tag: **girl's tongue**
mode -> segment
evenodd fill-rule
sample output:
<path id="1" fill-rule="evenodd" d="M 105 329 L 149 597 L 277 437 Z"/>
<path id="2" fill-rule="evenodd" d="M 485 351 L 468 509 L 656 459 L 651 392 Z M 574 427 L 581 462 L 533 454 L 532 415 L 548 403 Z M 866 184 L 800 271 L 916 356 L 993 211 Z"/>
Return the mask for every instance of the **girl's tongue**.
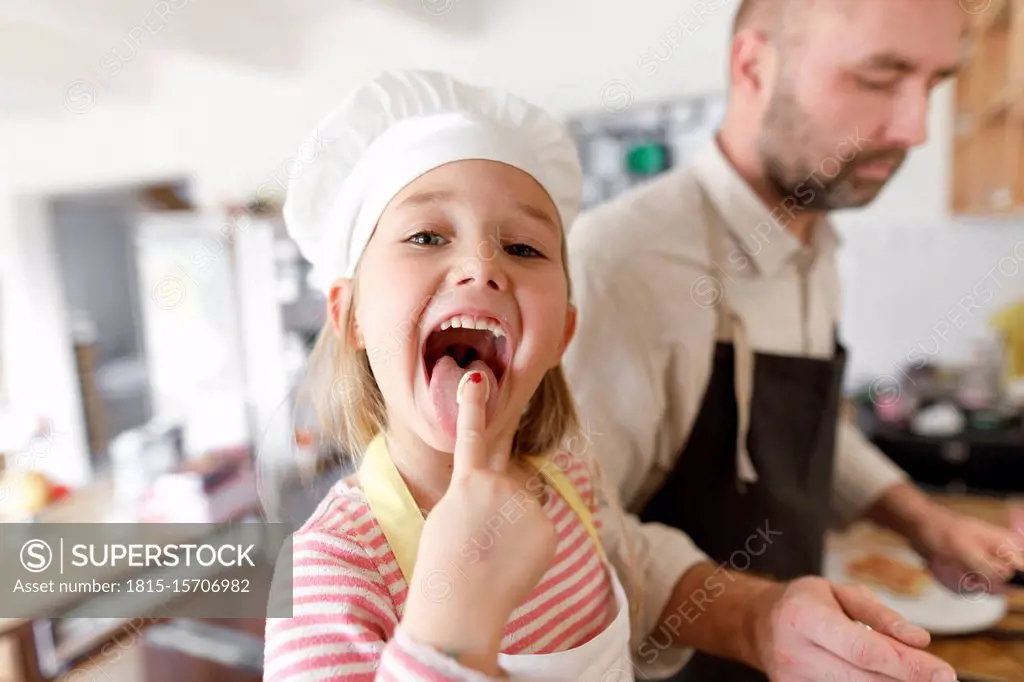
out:
<path id="1" fill-rule="evenodd" d="M 489 403 L 494 397 L 497 383 L 493 373 L 486 363 L 478 359 L 473 361 L 465 368 L 460 367 L 452 356 L 444 355 L 437 362 L 430 377 L 428 389 L 438 422 L 446 434 L 454 441 L 456 434 L 458 407 L 456 399 L 457 389 L 462 376 L 467 372 L 478 371 L 482 372 L 492 388 Z"/>

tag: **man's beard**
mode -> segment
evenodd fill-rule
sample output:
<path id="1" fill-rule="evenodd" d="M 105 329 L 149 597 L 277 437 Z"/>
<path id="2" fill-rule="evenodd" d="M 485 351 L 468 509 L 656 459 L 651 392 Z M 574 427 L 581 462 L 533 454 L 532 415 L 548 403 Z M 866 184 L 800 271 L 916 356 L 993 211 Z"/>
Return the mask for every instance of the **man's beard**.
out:
<path id="1" fill-rule="evenodd" d="M 854 140 L 859 138 L 852 133 L 830 148 L 820 142 L 812 119 L 802 110 L 789 89 L 782 83 L 771 99 L 764 120 L 759 145 L 765 179 L 780 197 L 793 197 L 799 208 L 816 211 L 826 211 L 860 207 L 873 201 L 906 158 L 906 151 L 898 148 L 867 149 L 851 147 Z M 864 178 L 855 173 L 863 165 L 879 162 L 888 164 L 893 168 L 886 179 Z M 814 149 L 825 149 L 815 154 Z"/>

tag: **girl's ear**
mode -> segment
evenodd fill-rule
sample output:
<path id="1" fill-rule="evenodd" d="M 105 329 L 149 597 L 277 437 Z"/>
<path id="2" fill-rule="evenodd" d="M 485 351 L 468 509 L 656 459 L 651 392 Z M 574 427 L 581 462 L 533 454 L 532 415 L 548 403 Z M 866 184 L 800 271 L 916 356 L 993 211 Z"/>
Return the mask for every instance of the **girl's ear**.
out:
<path id="1" fill-rule="evenodd" d="M 573 339 L 576 330 L 577 320 L 577 310 L 575 306 L 570 303 L 567 308 L 566 322 L 564 339 L 560 349 L 560 356 L 563 354 Z"/>
<path id="2" fill-rule="evenodd" d="M 355 348 L 362 348 L 362 341 L 355 315 L 349 315 L 350 308 L 353 304 L 353 283 L 351 279 L 345 278 L 339 278 L 332 283 L 328 299 L 328 312 L 335 334 L 341 339 Z M 350 329 L 346 323 L 349 318 L 353 321 Z"/>

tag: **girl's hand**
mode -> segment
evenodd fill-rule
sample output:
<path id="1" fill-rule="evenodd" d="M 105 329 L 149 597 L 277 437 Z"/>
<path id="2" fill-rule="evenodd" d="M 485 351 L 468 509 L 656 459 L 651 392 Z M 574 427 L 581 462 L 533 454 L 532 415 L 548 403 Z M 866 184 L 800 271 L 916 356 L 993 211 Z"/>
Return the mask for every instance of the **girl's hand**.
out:
<path id="1" fill-rule="evenodd" d="M 509 452 L 489 453 L 484 438 L 486 401 L 490 387 L 485 374 L 474 372 L 464 375 L 458 389 L 459 407 L 452 479 L 446 493 L 430 513 L 424 525 L 414 573 L 401 626 L 412 638 L 457 657 L 463 664 L 495 675 L 503 630 L 512 611 L 527 598 L 553 561 L 557 542 L 556 530 L 534 495 L 508 472 Z"/>

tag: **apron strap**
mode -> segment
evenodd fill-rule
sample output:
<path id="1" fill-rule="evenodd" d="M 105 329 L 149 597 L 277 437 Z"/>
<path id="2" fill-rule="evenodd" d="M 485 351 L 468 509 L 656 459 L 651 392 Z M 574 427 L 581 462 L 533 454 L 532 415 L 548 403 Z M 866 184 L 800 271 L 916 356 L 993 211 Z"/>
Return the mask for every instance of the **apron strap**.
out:
<path id="1" fill-rule="evenodd" d="M 736 452 L 737 471 L 741 484 L 754 483 L 759 478 L 747 448 L 752 398 L 754 357 L 741 319 L 730 304 L 725 282 L 717 279 L 721 294 L 717 307 L 717 339 L 731 339 L 734 350 L 734 386 L 736 395 L 738 420 Z M 728 278 L 720 264 L 726 262 L 728 257 L 725 251 L 723 241 L 727 237 L 727 233 L 704 188 L 698 181 L 702 217 L 707 227 L 706 234 L 707 244 L 712 263 L 712 273 L 716 269 Z"/>
<path id="2" fill-rule="evenodd" d="M 605 553 L 590 510 L 583 500 L 576 488 L 562 470 L 548 457 L 544 456 L 528 457 L 527 462 L 540 474 L 545 477 L 576 514 L 582 523 L 593 541 L 602 560 L 606 558 Z"/>
<path id="3" fill-rule="evenodd" d="M 425 519 L 422 513 L 392 460 L 384 436 L 378 434 L 367 448 L 358 472 L 360 485 L 365 495 L 372 514 L 379 524 L 407 582 L 411 582 Z M 605 553 L 595 526 L 592 514 L 569 479 L 547 456 L 527 457 L 528 464 L 548 480 L 550 484 L 563 498 L 580 519 L 594 543 L 601 558 L 605 560 Z"/>
<path id="4" fill-rule="evenodd" d="M 379 523 L 400 568 L 407 581 L 411 581 L 423 526 L 425 522 L 423 514 L 391 459 L 384 436 L 381 434 L 374 438 L 367 449 L 359 469 L 359 481 L 373 515 Z"/>

